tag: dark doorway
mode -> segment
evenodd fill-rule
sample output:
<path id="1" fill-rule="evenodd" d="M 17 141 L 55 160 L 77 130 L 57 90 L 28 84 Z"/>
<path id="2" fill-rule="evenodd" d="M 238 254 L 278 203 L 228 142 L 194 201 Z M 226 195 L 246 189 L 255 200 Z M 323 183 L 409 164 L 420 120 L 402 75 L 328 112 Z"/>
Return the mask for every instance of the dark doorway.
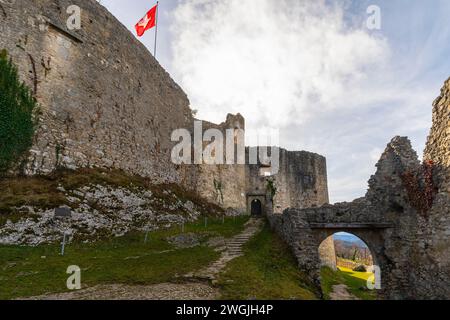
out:
<path id="1" fill-rule="evenodd" d="M 252 201 L 251 206 L 251 214 L 254 216 L 261 216 L 262 214 L 262 205 L 260 200 L 259 200 L 256 199 Z"/>

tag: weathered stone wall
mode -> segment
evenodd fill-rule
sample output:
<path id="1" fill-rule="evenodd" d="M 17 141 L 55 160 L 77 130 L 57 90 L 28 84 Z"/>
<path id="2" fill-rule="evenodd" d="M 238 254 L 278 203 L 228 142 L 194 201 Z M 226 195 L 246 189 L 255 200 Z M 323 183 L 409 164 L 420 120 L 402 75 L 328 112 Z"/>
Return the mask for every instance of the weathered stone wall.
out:
<path id="1" fill-rule="evenodd" d="M 280 213 L 284 210 L 291 207 L 300 208 L 304 208 L 320 206 L 329 202 L 328 191 L 326 163 L 326 159 L 322 156 L 313 153 L 302 151 L 290 151 L 280 148 L 279 169 L 278 173 L 268 177 L 260 174 L 261 164 L 247 166 L 247 194 L 256 195 L 260 194 L 269 196 L 268 191 L 268 179 L 273 180 L 277 190 L 273 202 L 273 209 L 275 213 Z"/>
<path id="2" fill-rule="evenodd" d="M 211 165 L 205 164 L 199 165 L 183 166 L 183 183 L 188 187 L 193 185 L 201 196 L 231 211 L 242 213 L 250 212 L 251 199 L 260 199 L 264 208 L 263 212 L 272 211 L 272 205 L 274 211 L 280 213 L 285 209 L 291 207 L 307 208 L 313 206 L 318 206 L 328 203 L 328 194 L 326 164 L 326 159 L 322 156 L 304 151 L 298 152 L 289 151 L 276 147 L 279 154 L 279 170 L 271 176 L 262 175 L 261 169 L 273 170 L 276 166 L 269 168 L 261 163 L 259 157 L 259 149 L 255 147 L 241 147 L 245 153 L 245 165 L 237 164 L 238 140 L 235 140 L 235 164 Z M 240 114 L 234 115 L 229 114 L 225 122 L 218 125 L 202 121 L 202 134 L 211 129 L 215 130 L 225 138 L 227 130 L 245 130 L 245 120 Z M 268 188 L 268 180 L 273 180 L 277 191 L 273 203 Z M 226 140 L 223 142 L 223 157 L 222 162 L 226 164 Z M 192 144 L 195 145 L 195 138 L 194 128 L 191 132 Z M 257 163 L 253 165 L 251 159 L 254 155 L 258 155 Z M 203 148 L 207 147 L 211 142 L 203 142 Z M 245 138 L 243 137 L 241 146 L 245 146 Z M 195 157 L 192 155 L 192 163 Z"/>
<path id="3" fill-rule="evenodd" d="M 304 208 L 320 206 L 329 203 L 327 176 L 326 159 L 320 155 L 303 151 L 289 151 L 282 149 L 280 151 L 280 169 L 279 174 L 275 177 L 276 185 L 279 190 L 274 200 L 274 207 L 275 213 L 280 213 L 289 208 Z"/>
<path id="4" fill-rule="evenodd" d="M 437 175 L 440 188 L 442 192 L 450 193 L 450 114 L 450 77 L 445 83 L 441 91 L 441 95 L 436 99 L 433 105 L 433 124 L 424 153 L 424 160 L 432 160 L 439 170 L 438 170 Z"/>
<path id="5" fill-rule="evenodd" d="M 411 278 L 416 284 L 416 289 L 418 293 L 425 296 L 438 290 L 449 293 L 450 273 L 450 79 L 448 79 L 442 89 L 441 94 L 435 101 L 433 105 L 433 124 L 424 153 L 424 159 L 433 161 L 434 165 L 435 177 L 437 192 L 433 207 L 427 215 L 418 217 L 418 240 L 417 247 L 414 253 L 414 258 L 424 263 L 412 273 Z"/>
<path id="6" fill-rule="evenodd" d="M 289 241 L 299 262 L 300 268 L 306 271 L 319 286 L 320 282 L 320 276 L 319 271 L 321 263 L 319 249 L 321 243 L 336 232 L 348 232 L 357 236 L 368 244 L 375 262 L 382 269 L 382 295 L 389 298 L 413 298 L 414 294 L 406 271 L 410 266 L 410 253 L 412 249 L 411 241 L 415 236 L 416 214 L 409 207 L 406 194 L 402 186 L 401 173 L 407 170 L 411 170 L 417 166 L 417 155 L 413 152 L 410 142 L 405 138 L 396 137 L 391 142 L 377 165 L 377 172 L 371 179 L 371 187 L 366 198 L 358 199 L 351 203 L 344 203 L 333 205 L 326 205 L 320 208 L 296 209 L 290 209 L 285 211 L 281 219 L 270 219 L 274 228 L 279 232 L 292 232 L 287 236 L 283 236 Z M 286 229 L 285 225 L 292 225 Z"/>
<path id="7" fill-rule="evenodd" d="M 336 255 L 334 239 L 332 235 L 323 241 L 318 248 L 320 261 L 322 266 L 326 266 L 334 270 L 337 270 L 337 259 Z"/>
<path id="8" fill-rule="evenodd" d="M 224 139 L 223 150 L 223 165 L 210 164 L 195 165 L 185 166 L 184 170 L 186 171 L 185 182 L 186 187 L 194 187 L 199 194 L 206 199 L 221 206 L 226 209 L 230 209 L 242 213 L 246 212 L 246 197 L 245 193 L 246 179 L 246 166 L 242 164 L 226 164 L 226 139 Z M 226 130 L 245 130 L 245 120 L 240 114 L 234 115 L 229 114 L 225 122 L 218 125 L 204 121 L 202 121 L 202 134 L 211 129 L 215 129 L 222 133 L 223 137 L 226 138 Z M 206 147 L 210 142 L 204 142 L 202 147 Z M 235 159 L 237 156 L 237 147 L 235 144 Z M 194 140 L 194 133 L 192 129 L 192 136 Z M 245 143 L 245 138 L 242 142 Z"/>
<path id="9" fill-rule="evenodd" d="M 59 166 L 72 168 L 83 167 L 113 167 L 153 178 L 157 181 L 179 182 L 179 175 L 170 160 L 171 147 L 170 134 L 173 129 L 190 127 L 193 120 L 186 95 L 139 41 L 115 18 L 95 0 L 18 0 L 1 2 L 5 14 L 0 14 L 0 49 L 7 49 L 19 69 L 20 76 L 34 92 L 43 112 L 27 169 L 28 174 L 49 173 Z M 69 31 L 65 25 L 69 15 L 65 12 L 70 5 L 78 5 L 82 10 L 82 24 L 80 30 Z"/>

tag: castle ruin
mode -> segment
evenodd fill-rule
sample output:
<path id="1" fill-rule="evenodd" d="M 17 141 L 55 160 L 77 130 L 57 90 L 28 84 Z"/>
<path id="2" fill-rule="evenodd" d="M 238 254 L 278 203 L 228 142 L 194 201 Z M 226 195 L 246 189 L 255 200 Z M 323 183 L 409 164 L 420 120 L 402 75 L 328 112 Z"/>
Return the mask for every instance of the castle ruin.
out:
<path id="1" fill-rule="evenodd" d="M 398 137 L 389 144 L 378 165 L 378 172 L 372 177 L 366 198 L 347 204 L 329 205 L 326 159 L 318 154 L 280 150 L 280 165 L 277 175 L 270 175 L 270 168 L 260 164 L 248 165 L 176 165 L 171 160 L 171 152 L 175 144 L 171 139 L 171 132 L 182 127 L 192 130 L 195 120 L 186 95 L 139 41 L 113 16 L 95 0 L 17 0 L 0 2 L 0 49 L 6 49 L 19 69 L 20 78 L 30 87 L 43 110 L 33 146 L 22 167 L 26 175 L 48 174 L 60 167 L 72 169 L 89 167 L 118 169 L 149 178 L 156 183 L 174 183 L 195 191 L 203 197 L 230 211 L 268 216 L 272 226 L 292 248 L 302 269 L 318 282 L 319 246 L 324 241 L 333 241 L 328 236 L 338 231 L 349 231 L 361 237 L 370 247 L 383 272 L 383 295 L 388 298 L 416 298 L 449 297 L 450 257 L 448 246 L 450 223 L 450 153 L 449 149 L 450 81 L 446 83 L 441 96 L 435 103 L 433 113 L 433 127 L 425 153 L 425 160 L 432 160 L 437 189 L 433 205 L 425 214 L 413 205 L 403 178 L 406 172 L 420 176 L 422 168 L 407 139 Z M 218 125 L 205 122 L 204 129 L 215 128 L 221 131 L 245 129 L 245 122 L 241 115 L 229 115 L 224 123 Z M 68 17 L 66 8 L 74 4 L 82 7 L 82 29 L 69 31 L 64 23 Z M 327 245 L 323 254 L 333 256 L 333 246 Z M 276 187 L 276 194 L 271 194 L 271 184 Z M 247 157 L 252 148 L 246 148 Z"/>

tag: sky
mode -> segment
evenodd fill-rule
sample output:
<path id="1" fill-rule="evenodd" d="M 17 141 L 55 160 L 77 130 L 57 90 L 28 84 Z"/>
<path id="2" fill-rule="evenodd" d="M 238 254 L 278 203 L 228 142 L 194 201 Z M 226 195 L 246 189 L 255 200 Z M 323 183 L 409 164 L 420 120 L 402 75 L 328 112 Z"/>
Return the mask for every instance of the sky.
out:
<path id="1" fill-rule="evenodd" d="M 280 146 L 292 150 L 304 150 L 319 153 L 327 158 L 330 201 L 334 203 L 348 201 L 364 196 L 370 176 L 375 173 L 375 165 L 389 141 L 397 135 L 409 137 L 420 158 L 431 126 L 432 103 L 439 94 L 444 81 L 450 77 L 450 0 L 386 0 L 382 1 L 348 0 L 160 0 L 157 59 L 189 96 L 192 109 L 198 110 L 197 118 L 219 123 L 225 120 L 227 113 L 241 113 L 246 119 L 247 129 L 272 128 L 280 131 Z M 156 2 L 148 0 L 102 0 L 101 3 L 134 33 L 134 26 Z M 380 9 L 380 29 L 369 29 L 366 21 L 374 16 L 366 10 L 374 4 Z M 139 39 L 153 52 L 154 34 L 152 29 Z"/>

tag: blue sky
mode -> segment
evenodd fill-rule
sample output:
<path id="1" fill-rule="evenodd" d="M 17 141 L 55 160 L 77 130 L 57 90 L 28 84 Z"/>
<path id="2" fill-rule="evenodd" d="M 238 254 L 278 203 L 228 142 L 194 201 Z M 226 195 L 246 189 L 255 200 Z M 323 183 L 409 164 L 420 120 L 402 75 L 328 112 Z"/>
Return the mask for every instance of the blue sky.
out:
<path id="1" fill-rule="evenodd" d="M 192 108 L 199 110 L 199 117 L 209 121 L 222 122 L 228 112 L 241 112 L 246 118 L 248 128 L 272 127 L 280 130 L 281 145 L 291 150 L 307 150 L 322 154 L 328 158 L 329 184 L 331 202 L 350 201 L 365 194 L 369 177 L 375 172 L 375 165 L 387 143 L 396 135 L 409 136 L 420 157 L 431 125 L 431 106 L 443 83 L 450 75 L 450 0 L 329 1 L 265 0 L 161 0 L 157 59 L 188 94 Z M 101 0 L 103 4 L 125 25 L 132 31 L 135 24 L 156 2 L 139 0 Z M 378 5 L 381 10 L 381 30 L 369 30 L 366 26 L 368 5 Z M 153 32 L 149 32 L 140 39 L 152 52 L 154 38 Z"/>

